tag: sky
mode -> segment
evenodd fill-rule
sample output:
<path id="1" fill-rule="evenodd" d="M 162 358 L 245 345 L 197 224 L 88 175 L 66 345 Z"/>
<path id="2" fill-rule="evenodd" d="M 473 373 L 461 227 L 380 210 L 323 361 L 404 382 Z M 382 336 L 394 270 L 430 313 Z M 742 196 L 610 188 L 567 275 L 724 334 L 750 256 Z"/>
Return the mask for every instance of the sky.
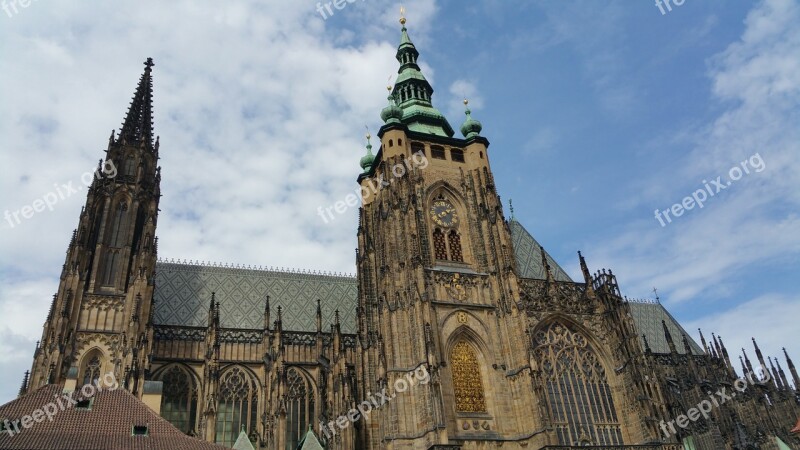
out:
<path id="1" fill-rule="evenodd" d="M 688 0 L 668 11 L 649 1 L 491 0 L 405 0 L 408 32 L 419 50 L 422 70 L 435 89 L 433 101 L 457 130 L 464 119 L 462 99 L 468 96 L 473 117 L 482 122 L 498 191 L 504 202 L 513 199 L 514 215 L 576 281 L 581 278 L 576 251 L 581 250 L 593 272 L 606 267 L 617 275 L 623 295 L 636 299 L 658 298 L 696 339 L 698 326 L 722 336 L 732 353 L 745 346 L 753 359 L 750 337 L 756 337 L 765 355 L 778 356 L 783 345 L 800 364 L 800 216 L 800 3 L 790 0 L 741 1 Z M 29 218 L 0 220 L 0 404 L 14 398 L 31 360 L 87 190 L 80 179 L 102 159 L 110 131 L 119 128 L 147 57 L 153 57 L 155 134 L 160 134 L 162 178 L 158 237 L 161 258 L 355 273 L 356 207 L 325 223 L 317 213 L 354 191 L 367 129 L 374 135 L 382 124 L 379 115 L 399 65 L 394 58 L 400 35 L 399 3 L 380 0 L 350 0 L 331 10 L 313 0 L 230 2 L 170 1 L 61 2 L 37 0 L 5 10 L 0 10 L 0 190 L 0 213 L 12 213 L 71 184 L 80 188 Z"/>

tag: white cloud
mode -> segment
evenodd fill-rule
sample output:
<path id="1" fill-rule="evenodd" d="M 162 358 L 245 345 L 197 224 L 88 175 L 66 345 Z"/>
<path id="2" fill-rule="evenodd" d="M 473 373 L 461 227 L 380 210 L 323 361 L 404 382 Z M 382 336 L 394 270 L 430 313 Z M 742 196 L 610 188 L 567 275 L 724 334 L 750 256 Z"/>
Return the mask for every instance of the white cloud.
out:
<path id="1" fill-rule="evenodd" d="M 694 208 L 664 227 L 649 212 L 640 220 L 629 224 L 618 233 L 619 238 L 605 243 L 597 255 L 600 264 L 614 267 L 632 296 L 646 295 L 655 284 L 672 303 L 700 297 L 725 297 L 733 290 L 742 271 L 757 264 L 774 263 L 800 256 L 800 217 L 796 212 L 800 206 L 800 129 L 800 47 L 800 7 L 795 1 L 771 0 L 760 4 L 748 14 L 741 39 L 710 59 L 709 75 L 712 82 L 712 100 L 728 107 L 724 112 L 700 130 L 694 128 L 677 133 L 693 147 L 686 158 L 676 160 L 674 166 L 643 176 L 639 182 L 634 182 L 630 200 L 619 206 L 649 210 L 664 210 L 703 187 L 702 180 L 713 180 L 720 174 L 725 181 L 730 168 L 758 152 L 767 166 L 763 172 L 747 175 L 707 202 L 703 209 Z"/>
<path id="2" fill-rule="evenodd" d="M 0 78 L 4 110 L 0 128 L 4 147 L 0 162 L 7 175 L 0 179 L 0 189 L 14 195 L 3 197 L 2 209 L 16 210 L 51 191 L 54 183 L 76 182 L 101 159 L 111 129 L 118 129 L 147 57 L 154 57 L 155 133 L 161 136 L 162 195 L 158 229 L 161 257 L 347 272 L 354 272 L 356 208 L 326 225 L 317 214 L 317 207 L 330 205 L 355 189 L 359 158 L 364 154 L 364 123 L 375 131 L 380 124 L 379 111 L 386 105 L 385 79 L 399 68 L 394 56 L 399 38 L 398 12 L 389 2 L 371 1 L 347 6 L 363 14 L 366 32 L 357 43 L 352 34 L 329 28 L 354 15 L 342 10 L 324 22 L 312 3 L 284 1 L 200 4 L 186 0 L 166 3 L 147 2 L 55 4 L 35 3 L 10 20 L 3 16 L 2 42 L 16 51 L 6 54 Z M 16 393 L 17 379 L 30 364 L 32 344 L 13 352 L 7 347 L 39 339 L 51 296 L 56 291 L 62 258 L 86 195 L 84 190 L 12 228 L 4 219 L 0 225 L 0 251 L 3 255 L 0 330 L 3 347 L 0 373 L 7 374 L 7 364 L 15 364 L 13 380 L 4 379 L 0 403 Z M 419 0 L 409 3 L 409 27 L 416 42 L 425 40 L 436 9 L 433 0 Z"/>
<path id="3" fill-rule="evenodd" d="M 800 317 L 800 296 L 785 296 L 768 294 L 748 301 L 728 310 L 716 312 L 682 324 L 700 343 L 697 329 L 701 328 L 706 339 L 710 341 L 712 332 L 721 337 L 737 372 L 741 374 L 741 365 L 738 358 L 744 348 L 753 366 L 759 365 L 751 338 L 755 338 L 764 358 L 776 357 L 781 361 L 781 365 L 786 371 L 782 347 L 795 343 L 800 335 L 797 328 L 797 317 Z M 789 353 L 796 362 L 800 356 Z M 789 351 L 798 349 L 789 347 Z M 787 370 L 787 377 L 792 378 Z"/>

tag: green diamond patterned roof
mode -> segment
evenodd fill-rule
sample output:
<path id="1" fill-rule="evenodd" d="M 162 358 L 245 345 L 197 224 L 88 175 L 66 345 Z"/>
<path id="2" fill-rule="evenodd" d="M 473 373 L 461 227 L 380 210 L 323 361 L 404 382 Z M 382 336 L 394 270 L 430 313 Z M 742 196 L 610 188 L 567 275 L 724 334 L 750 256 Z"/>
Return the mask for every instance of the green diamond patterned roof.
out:
<path id="1" fill-rule="evenodd" d="M 663 331 L 662 320 L 665 322 L 678 352 L 678 353 L 685 354 L 682 336 L 686 335 L 693 354 L 699 355 L 704 353 L 700 347 L 677 321 L 660 303 L 636 300 L 630 300 L 629 303 L 631 311 L 640 340 L 644 348 L 642 335 L 646 335 L 651 350 L 655 353 L 669 353 L 670 349 Z"/>
<path id="2" fill-rule="evenodd" d="M 208 307 L 213 291 L 220 306 L 220 325 L 227 328 L 262 329 L 266 298 L 270 295 L 271 321 L 276 320 L 278 305 L 282 308 L 283 329 L 293 331 L 316 331 L 316 300 L 321 299 L 323 330 L 327 330 L 334 321 L 335 310 L 339 310 L 342 333 L 354 333 L 356 329 L 355 313 L 357 294 L 357 285 L 354 277 L 243 268 L 173 263 L 158 261 L 156 268 L 156 278 L 154 320 L 157 325 L 208 326 Z"/>
<path id="3" fill-rule="evenodd" d="M 524 278 L 541 279 L 546 279 L 545 270 L 542 263 L 540 245 L 533 237 L 516 219 L 512 219 L 509 225 L 511 233 L 513 249 L 517 263 L 520 277 Z M 545 251 L 545 255 L 552 272 L 555 280 L 572 282 L 573 281 L 569 276 L 553 258 Z"/>

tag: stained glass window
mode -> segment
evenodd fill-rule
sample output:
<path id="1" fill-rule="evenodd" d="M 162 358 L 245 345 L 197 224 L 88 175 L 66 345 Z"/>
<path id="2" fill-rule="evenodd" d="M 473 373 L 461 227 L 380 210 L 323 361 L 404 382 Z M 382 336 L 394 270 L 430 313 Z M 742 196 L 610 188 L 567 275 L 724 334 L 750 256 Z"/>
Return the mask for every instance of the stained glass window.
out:
<path id="1" fill-rule="evenodd" d="M 540 364 L 548 403 L 560 445 L 578 446 L 591 445 L 623 445 L 622 436 L 618 417 L 604 369 L 586 338 L 559 323 L 554 323 L 534 335 L 535 357 Z"/>
<path id="2" fill-rule="evenodd" d="M 100 379 L 101 362 L 99 356 L 100 355 L 94 354 L 88 361 L 85 368 L 82 380 L 84 385 L 89 384 L 96 384 L 94 383 Z"/>
<path id="3" fill-rule="evenodd" d="M 463 341 L 456 344 L 453 349 L 451 355 L 451 368 L 453 376 L 453 382 L 455 398 L 455 405 L 458 412 L 474 413 L 475 412 L 486 412 L 486 406 L 479 362 L 471 345 Z"/>
<path id="4" fill-rule="evenodd" d="M 258 393 L 257 382 L 242 367 L 234 366 L 223 374 L 220 381 L 219 396 L 216 423 L 216 443 L 229 447 L 233 445 L 243 427 L 248 435 L 255 431 L 257 426 L 257 413 Z"/>
<path id="5" fill-rule="evenodd" d="M 159 378 L 163 383 L 163 390 L 161 408 L 161 415 L 177 428 L 187 434 L 189 434 L 194 431 L 197 411 L 197 388 L 189 374 L 178 366 L 172 366 L 164 372 Z"/>
<path id="6" fill-rule="evenodd" d="M 287 405 L 286 450 L 293 450 L 297 447 L 299 440 L 307 430 L 310 423 L 314 416 L 314 397 L 311 393 L 311 389 L 306 380 L 296 369 L 292 368 L 288 370 L 286 383 L 287 389 Z"/>

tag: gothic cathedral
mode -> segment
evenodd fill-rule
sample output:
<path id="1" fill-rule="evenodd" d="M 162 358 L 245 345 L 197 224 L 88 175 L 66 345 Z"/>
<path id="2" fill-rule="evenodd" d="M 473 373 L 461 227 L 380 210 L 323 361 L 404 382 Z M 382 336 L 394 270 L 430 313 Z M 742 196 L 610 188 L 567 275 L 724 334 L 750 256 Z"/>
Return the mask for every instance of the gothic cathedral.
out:
<path id="1" fill-rule="evenodd" d="M 153 133 L 152 59 L 148 59 L 121 130 L 111 135 L 105 157 L 119 167 L 116 177 L 100 176 L 92 184 L 68 248 L 59 283 L 21 395 L 50 384 L 89 383 L 110 372 L 136 397 L 159 394 L 155 409 L 179 431 L 231 448 L 243 429 L 255 449 L 292 450 L 305 446 L 309 429 L 327 449 L 565 449 L 581 447 L 600 449 L 765 449 L 800 448 L 800 438 L 790 431 L 800 417 L 800 378 L 790 358 L 785 355 L 789 378 L 777 359 L 766 362 L 756 344 L 757 364 L 739 356 L 748 388 L 693 419 L 690 411 L 720 390 L 733 391 L 737 377 L 732 359 L 719 336 L 697 344 L 660 303 L 624 299 L 611 270 L 592 273 L 579 253 L 582 279 L 574 281 L 515 218 L 506 219 L 490 166 L 489 142 L 467 108 L 460 138 L 432 102 L 433 89 L 416 63 L 419 55 L 403 22 L 396 58 L 401 66 L 382 116 L 377 153 L 368 145 L 357 180 L 364 196 L 357 223 L 356 278 L 334 274 L 159 260 L 156 232 L 160 194 L 159 140 Z"/>

